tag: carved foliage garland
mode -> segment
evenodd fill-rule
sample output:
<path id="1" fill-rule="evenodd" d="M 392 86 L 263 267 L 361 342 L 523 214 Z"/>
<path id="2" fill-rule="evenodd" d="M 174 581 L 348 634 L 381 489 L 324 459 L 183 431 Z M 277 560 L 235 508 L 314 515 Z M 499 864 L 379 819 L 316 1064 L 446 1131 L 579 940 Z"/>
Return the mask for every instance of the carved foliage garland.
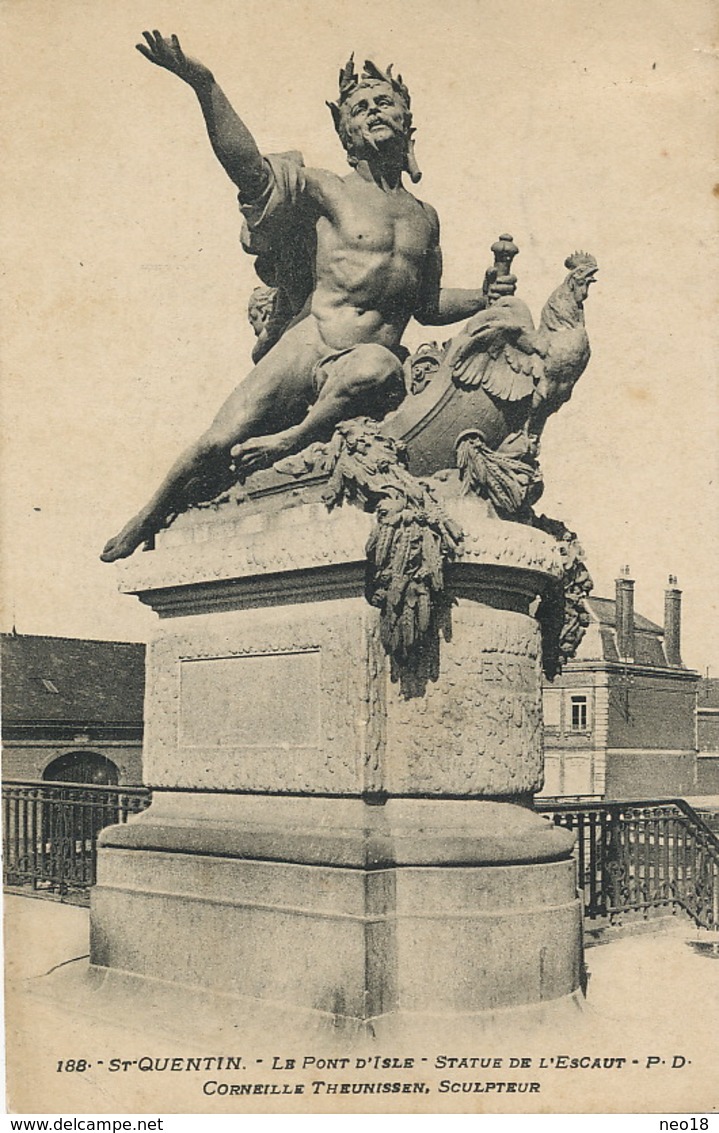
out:
<path id="1" fill-rule="evenodd" d="M 542 494 L 543 485 L 538 463 L 536 441 L 521 432 L 510 434 L 495 451 L 485 443 L 482 433 L 477 430 L 467 430 L 459 436 L 456 443 L 456 462 L 464 492 L 472 492 L 490 501 L 501 516 L 514 517 L 537 501 Z"/>
<path id="2" fill-rule="evenodd" d="M 585 600 L 593 588 L 593 583 L 583 559 L 584 553 L 575 533 L 570 531 L 563 522 L 544 516 L 533 515 L 531 524 L 558 540 L 563 560 L 563 573 L 561 581 L 549 590 L 541 600 L 536 616 L 540 624 L 542 635 L 543 670 L 548 679 L 552 679 L 561 672 L 566 662 L 574 657 L 588 626 L 590 618 Z"/>
<path id="3" fill-rule="evenodd" d="M 437 636 L 445 605 L 444 565 L 455 557 L 462 540 L 462 530 L 447 516 L 427 484 L 414 478 L 407 470 L 404 445 L 382 434 L 375 422 L 367 418 L 340 423 L 328 450 L 329 483 L 323 497 L 329 508 L 348 500 L 360 504 L 375 515 L 375 525 L 366 548 L 368 563 L 366 589 L 368 601 L 381 610 L 381 642 L 393 661 L 393 676 L 420 671 Z"/>
<path id="4" fill-rule="evenodd" d="M 358 504 L 375 515 L 375 526 L 367 546 L 368 567 L 366 589 L 368 601 L 381 610 L 381 641 L 393 664 L 393 677 L 402 679 L 404 691 L 420 696 L 426 679 L 436 680 L 439 670 L 439 630 L 449 633 L 448 602 L 444 585 L 444 566 L 461 553 L 462 531 L 438 503 L 430 487 L 408 473 L 403 443 L 385 436 L 375 420 L 367 418 L 340 423 L 329 445 L 317 445 L 277 466 L 285 473 L 296 476 L 319 470 L 330 475 L 323 497 L 329 509 L 345 501 Z M 542 630 L 543 672 L 552 680 L 575 654 L 590 620 L 584 600 L 594 587 L 577 536 L 560 521 L 536 515 L 532 509 L 543 488 L 535 440 L 524 433 L 514 433 L 493 452 L 476 429 L 463 433 L 457 441 L 457 463 L 464 490 L 489 500 L 503 518 L 524 522 L 546 533 L 559 542 L 564 566 L 562 578 L 544 594 L 536 614 Z"/>

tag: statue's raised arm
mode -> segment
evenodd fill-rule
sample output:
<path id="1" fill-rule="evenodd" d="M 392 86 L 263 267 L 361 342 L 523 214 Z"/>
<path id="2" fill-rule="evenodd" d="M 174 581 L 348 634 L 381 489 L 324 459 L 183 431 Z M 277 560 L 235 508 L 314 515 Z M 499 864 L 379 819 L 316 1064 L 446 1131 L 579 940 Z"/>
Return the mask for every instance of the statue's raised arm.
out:
<path id="1" fill-rule="evenodd" d="M 230 178 L 239 189 L 241 198 L 248 201 L 254 199 L 264 188 L 266 175 L 263 159 L 252 135 L 234 110 L 208 67 L 199 61 L 185 55 L 176 34 L 165 38 L 158 30 L 142 32 L 146 43 L 136 45 L 138 51 L 150 61 L 176 75 L 195 91 L 202 110 L 211 144 L 218 159 Z"/>

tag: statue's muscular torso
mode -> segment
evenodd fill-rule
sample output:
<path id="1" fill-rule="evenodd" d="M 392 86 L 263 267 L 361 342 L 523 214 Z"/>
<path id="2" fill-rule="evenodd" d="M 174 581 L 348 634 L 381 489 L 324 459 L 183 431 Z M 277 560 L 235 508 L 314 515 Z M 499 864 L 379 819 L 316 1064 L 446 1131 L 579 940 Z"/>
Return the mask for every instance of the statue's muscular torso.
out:
<path id="1" fill-rule="evenodd" d="M 309 312 L 317 322 L 322 338 L 331 349 L 343 349 L 362 342 L 378 343 L 395 350 L 411 315 L 423 304 L 427 292 L 439 287 L 439 271 L 436 267 L 438 223 L 435 211 L 412 196 L 401 186 L 387 190 L 353 172 L 343 179 L 326 171 L 306 170 L 307 195 L 318 211 L 317 233 L 316 281 Z"/>

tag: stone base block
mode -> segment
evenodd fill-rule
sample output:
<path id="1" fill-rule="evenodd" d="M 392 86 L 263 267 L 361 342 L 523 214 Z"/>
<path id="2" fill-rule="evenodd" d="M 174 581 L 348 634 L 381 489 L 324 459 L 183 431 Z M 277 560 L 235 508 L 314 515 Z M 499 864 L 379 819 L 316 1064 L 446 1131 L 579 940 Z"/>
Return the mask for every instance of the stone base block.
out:
<path id="1" fill-rule="evenodd" d="M 443 855 L 420 802 L 404 802 L 403 821 L 408 822 L 407 806 L 416 807 L 414 849 L 391 833 L 402 825 L 396 813 L 355 800 L 365 818 L 365 835 L 380 814 L 385 826 L 383 852 L 373 865 L 346 850 L 360 838 L 342 840 L 343 862 L 324 843 L 325 862 L 310 834 L 292 830 L 285 844 L 294 846 L 294 862 L 251 857 L 246 833 L 228 841 L 226 828 L 220 841 L 235 850 L 200 850 L 200 837 L 211 844 L 210 831 L 187 819 L 161 831 L 158 820 L 105 832 L 92 908 L 91 962 L 94 966 L 196 989 L 367 1024 L 391 1017 L 421 1014 L 473 1015 L 563 999 L 578 991 L 581 977 L 581 914 L 567 837 L 521 807 L 493 803 L 432 802 L 433 817 L 439 829 L 438 808 L 445 809 Z M 516 824 L 534 828 L 532 853 L 516 860 Z M 474 825 L 474 848 L 456 834 Z M 425 859 L 420 851 L 423 830 L 428 832 Z M 515 860 L 502 850 L 504 844 L 515 846 Z M 483 837 L 483 807 L 490 837 Z M 295 800 L 301 806 L 321 800 Z"/>

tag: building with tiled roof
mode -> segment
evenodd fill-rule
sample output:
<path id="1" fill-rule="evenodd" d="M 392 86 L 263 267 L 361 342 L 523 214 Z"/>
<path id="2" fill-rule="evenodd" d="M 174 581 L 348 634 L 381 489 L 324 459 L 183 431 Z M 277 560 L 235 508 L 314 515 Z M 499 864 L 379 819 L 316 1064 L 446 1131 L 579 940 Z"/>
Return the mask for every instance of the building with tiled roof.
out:
<path id="1" fill-rule="evenodd" d="M 627 570 L 617 579 L 615 598 L 591 597 L 587 600 L 590 623 L 576 656 L 555 680 L 544 687 L 545 761 L 545 784 L 542 796 L 620 798 L 642 798 L 696 795 L 704 790 L 697 773 L 696 700 L 699 674 L 684 665 L 681 656 L 681 594 L 673 577 L 665 594 L 665 624 L 660 626 L 634 611 L 634 583 Z"/>
<path id="2" fill-rule="evenodd" d="M 3 779 L 117 783 L 128 786 L 142 783 L 143 706 L 145 675 L 145 646 L 137 643 L 86 640 L 14 633 L 0 634 L 3 715 Z"/>

